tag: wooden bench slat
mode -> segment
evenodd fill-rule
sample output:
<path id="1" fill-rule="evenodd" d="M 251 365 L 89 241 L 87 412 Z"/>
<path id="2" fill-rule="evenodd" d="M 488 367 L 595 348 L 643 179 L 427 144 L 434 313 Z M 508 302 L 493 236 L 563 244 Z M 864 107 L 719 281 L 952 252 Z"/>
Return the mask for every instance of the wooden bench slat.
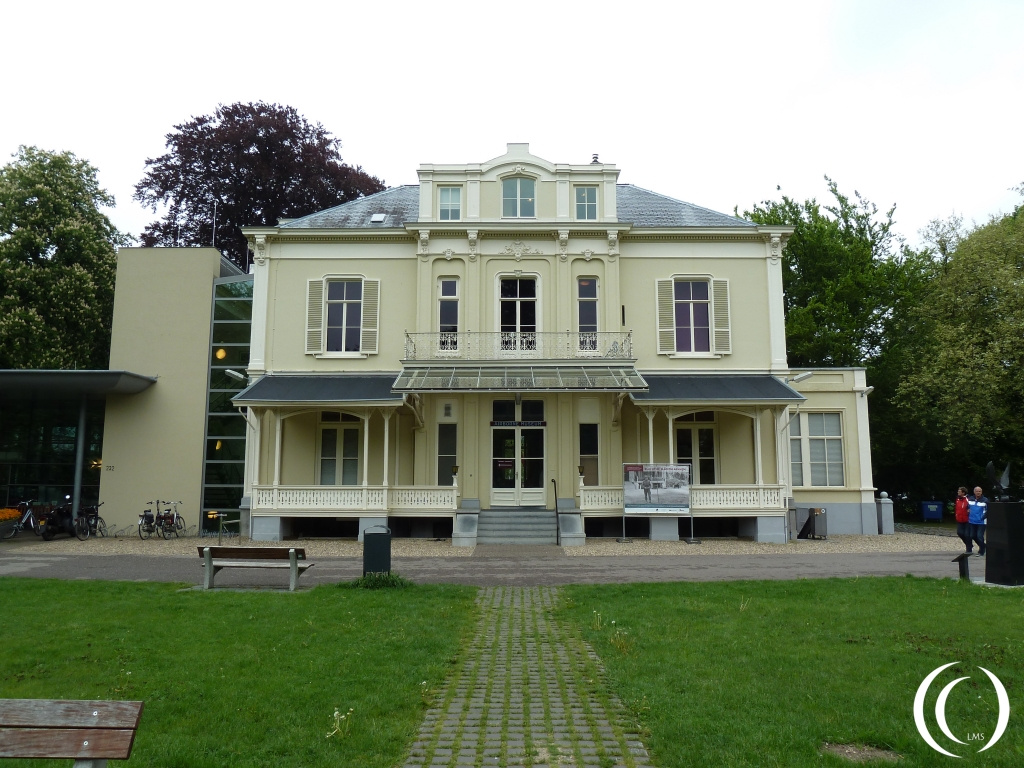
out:
<path id="1" fill-rule="evenodd" d="M 0 728 L 0 758 L 58 758 L 129 759 L 135 734 L 134 729 L 54 728 Z"/>
<path id="2" fill-rule="evenodd" d="M 278 560 L 289 560 L 289 551 L 294 549 L 299 560 L 305 560 L 305 548 L 289 547 L 251 547 L 197 546 L 198 554 L 203 557 L 205 549 L 210 549 L 212 557 L 222 559 Z"/>
<path id="3" fill-rule="evenodd" d="M 58 723 L 61 728 L 110 728 L 133 729 L 138 727 L 144 702 L 138 701 L 58 700 L 28 699 L 2 699 L 0 703 L 0 726 L 48 728 Z"/>
<path id="4" fill-rule="evenodd" d="M 212 562 L 215 567 L 221 568 L 244 567 L 261 568 L 282 569 L 286 569 L 291 567 L 289 562 L 265 561 L 227 560 L 223 560 L 213 559 Z M 296 565 L 300 570 L 304 570 L 313 567 L 314 563 L 301 562 Z"/>

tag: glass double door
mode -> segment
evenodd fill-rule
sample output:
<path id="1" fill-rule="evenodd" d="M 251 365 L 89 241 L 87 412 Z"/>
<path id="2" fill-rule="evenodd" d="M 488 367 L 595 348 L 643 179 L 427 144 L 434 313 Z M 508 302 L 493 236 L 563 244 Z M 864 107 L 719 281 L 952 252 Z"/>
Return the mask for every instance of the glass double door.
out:
<path id="1" fill-rule="evenodd" d="M 545 424 L 543 416 L 543 401 L 523 401 L 518 406 L 514 400 L 496 400 L 494 404 L 493 418 L 491 423 L 492 437 L 492 473 L 491 506 L 546 506 L 545 471 Z"/>

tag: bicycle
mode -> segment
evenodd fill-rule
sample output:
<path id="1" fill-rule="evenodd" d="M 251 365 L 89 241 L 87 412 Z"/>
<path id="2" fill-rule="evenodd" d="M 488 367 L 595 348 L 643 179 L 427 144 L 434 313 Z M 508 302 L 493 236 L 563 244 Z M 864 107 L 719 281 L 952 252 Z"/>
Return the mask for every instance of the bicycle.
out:
<path id="1" fill-rule="evenodd" d="M 92 535 L 103 537 L 108 536 L 107 526 L 103 518 L 98 515 L 98 507 L 103 505 L 104 501 L 99 504 L 83 508 L 80 512 L 80 517 L 84 517 L 87 521 L 88 526 Z"/>
<path id="2" fill-rule="evenodd" d="M 177 511 L 178 505 L 182 503 L 181 501 L 165 501 L 161 503 L 172 506 L 164 509 L 162 531 L 165 539 L 169 539 L 171 535 L 178 537 L 184 534 L 186 527 L 184 519 Z"/>
<path id="3" fill-rule="evenodd" d="M 157 526 L 156 517 L 152 510 L 148 509 L 139 514 L 138 531 L 140 538 L 144 540 L 148 539 L 158 530 Z M 148 502 L 148 505 L 152 505 L 154 502 Z"/>
<path id="4" fill-rule="evenodd" d="M 41 535 L 42 531 L 39 521 L 36 519 L 33 508 L 34 500 L 22 501 L 17 505 L 17 509 L 21 512 L 21 515 L 16 523 L 6 528 L 2 534 L 2 538 L 7 539 L 11 538 L 18 534 L 21 530 L 27 529 L 32 531 L 36 536 Z"/>

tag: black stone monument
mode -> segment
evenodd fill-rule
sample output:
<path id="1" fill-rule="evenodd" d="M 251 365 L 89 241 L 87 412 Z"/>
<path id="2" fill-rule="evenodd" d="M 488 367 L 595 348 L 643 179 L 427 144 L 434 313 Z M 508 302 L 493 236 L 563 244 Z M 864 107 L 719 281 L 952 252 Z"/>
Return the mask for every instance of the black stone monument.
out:
<path id="1" fill-rule="evenodd" d="M 989 503 L 986 536 L 986 559 L 985 580 L 989 583 L 1014 586 L 1024 585 L 1024 505 L 1018 501 L 995 501 Z"/>

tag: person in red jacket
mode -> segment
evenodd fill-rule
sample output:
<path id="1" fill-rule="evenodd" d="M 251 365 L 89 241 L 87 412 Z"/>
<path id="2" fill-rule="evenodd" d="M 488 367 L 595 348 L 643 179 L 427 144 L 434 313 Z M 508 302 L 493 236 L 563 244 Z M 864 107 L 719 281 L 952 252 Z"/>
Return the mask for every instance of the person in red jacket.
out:
<path id="1" fill-rule="evenodd" d="M 957 492 L 957 497 L 955 503 L 955 517 L 957 525 L 957 534 L 965 544 L 967 554 L 973 553 L 973 543 L 971 535 L 971 527 L 969 521 L 969 506 L 966 487 L 960 486 Z"/>

